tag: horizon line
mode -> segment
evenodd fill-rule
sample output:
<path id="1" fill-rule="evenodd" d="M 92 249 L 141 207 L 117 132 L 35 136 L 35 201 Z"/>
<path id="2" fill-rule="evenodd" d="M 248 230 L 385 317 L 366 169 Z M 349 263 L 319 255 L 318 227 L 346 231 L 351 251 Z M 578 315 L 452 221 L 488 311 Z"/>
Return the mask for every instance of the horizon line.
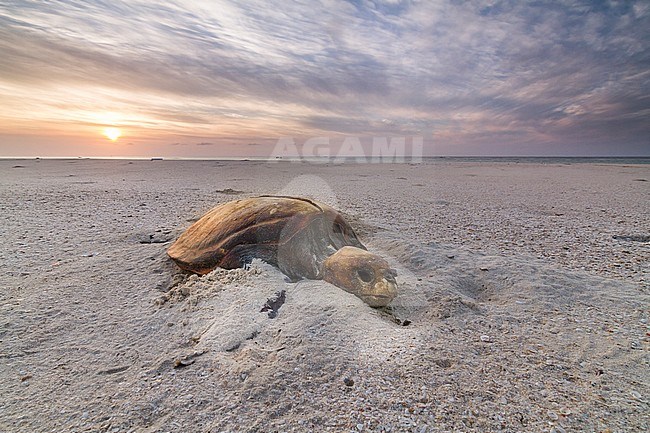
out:
<path id="1" fill-rule="evenodd" d="M 135 160 L 202 161 L 220 160 L 227 161 L 327 161 L 360 159 L 373 160 L 401 160 L 405 162 L 412 162 L 413 157 L 409 155 L 399 156 L 388 156 L 347 155 L 339 156 L 281 157 L 283 158 L 260 156 L 236 156 L 202 157 L 156 156 L 0 156 L 0 160 L 115 160 Z M 426 155 L 417 158 L 427 159 L 464 158 L 468 159 L 475 158 L 497 158 L 510 159 L 514 158 L 555 159 L 650 159 L 650 155 L 533 155 Z"/>

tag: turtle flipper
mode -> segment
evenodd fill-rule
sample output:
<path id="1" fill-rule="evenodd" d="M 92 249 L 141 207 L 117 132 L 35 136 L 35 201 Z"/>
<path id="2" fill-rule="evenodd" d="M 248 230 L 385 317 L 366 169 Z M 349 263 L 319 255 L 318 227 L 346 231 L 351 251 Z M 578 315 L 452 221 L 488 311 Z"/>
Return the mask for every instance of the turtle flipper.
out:
<path id="1" fill-rule="evenodd" d="M 253 259 L 258 259 L 277 267 L 277 254 L 275 244 L 266 248 L 259 245 L 243 244 L 234 247 L 222 258 L 217 266 L 226 269 L 232 269 L 246 267 L 251 264 Z"/>

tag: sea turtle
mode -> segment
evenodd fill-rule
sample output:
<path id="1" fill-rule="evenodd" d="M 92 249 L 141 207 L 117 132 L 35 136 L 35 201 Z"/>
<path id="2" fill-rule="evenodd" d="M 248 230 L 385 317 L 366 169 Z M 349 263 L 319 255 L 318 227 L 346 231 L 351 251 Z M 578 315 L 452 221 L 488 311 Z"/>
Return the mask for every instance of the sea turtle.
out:
<path id="1" fill-rule="evenodd" d="M 386 306 L 397 295 L 396 272 L 384 259 L 367 251 L 366 247 L 359 241 L 352 228 L 336 210 L 324 204 L 305 198 L 282 196 L 262 196 L 228 202 L 212 209 L 187 229 L 168 250 L 167 254 L 183 269 L 199 274 L 205 274 L 218 267 L 229 269 L 242 267 L 250 263 L 252 259 L 257 258 L 273 265 L 294 281 L 301 279 L 323 279 L 357 296 L 372 307 Z"/>

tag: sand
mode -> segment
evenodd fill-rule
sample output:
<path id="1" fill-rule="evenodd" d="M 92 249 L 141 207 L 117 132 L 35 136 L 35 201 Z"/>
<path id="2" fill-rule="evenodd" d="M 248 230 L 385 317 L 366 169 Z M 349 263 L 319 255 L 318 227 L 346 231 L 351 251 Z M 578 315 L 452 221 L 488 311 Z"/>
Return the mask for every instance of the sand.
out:
<path id="1" fill-rule="evenodd" d="M 0 330 L 0 432 L 69 432 L 410 431 L 552 431 L 641 432 L 650 429 L 649 300 L 650 264 L 650 166 L 620 165 L 444 162 L 417 164 L 326 164 L 201 161 L 0 160 L 1 301 Z M 214 205 L 240 197 L 274 193 L 306 195 L 327 202 L 343 212 L 369 249 L 387 258 L 398 271 L 399 294 L 389 311 L 375 310 L 340 289 L 320 281 L 289 282 L 275 268 L 256 260 L 249 270 L 217 271 L 202 277 L 183 275 L 167 258 L 164 251 L 183 230 Z M 285 298 L 275 317 L 262 307 L 283 290 Z"/>

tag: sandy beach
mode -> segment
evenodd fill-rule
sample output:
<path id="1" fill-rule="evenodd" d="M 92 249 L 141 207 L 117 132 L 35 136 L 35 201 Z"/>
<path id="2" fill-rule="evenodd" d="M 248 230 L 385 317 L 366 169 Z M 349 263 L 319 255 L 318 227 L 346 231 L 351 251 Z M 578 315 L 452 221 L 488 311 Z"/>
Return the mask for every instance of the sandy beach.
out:
<path id="1" fill-rule="evenodd" d="M 650 165 L 469 162 L 439 160 L 420 164 L 329 164 L 245 161 L 40 160 L 0 160 L 1 303 L 0 326 L 0 432 L 244 432 L 267 431 L 397 432 L 490 431 L 523 432 L 644 432 L 650 430 Z M 388 310 L 371 309 L 356 297 L 322 281 L 289 282 L 277 269 L 256 260 L 249 270 L 217 270 L 203 277 L 184 275 L 166 256 L 166 248 L 194 221 L 218 203 L 264 194 L 299 195 L 323 201 L 342 212 L 369 250 L 382 255 L 398 270 L 399 295 Z M 274 317 L 261 310 L 267 300 L 284 290 L 287 298 Z"/>

